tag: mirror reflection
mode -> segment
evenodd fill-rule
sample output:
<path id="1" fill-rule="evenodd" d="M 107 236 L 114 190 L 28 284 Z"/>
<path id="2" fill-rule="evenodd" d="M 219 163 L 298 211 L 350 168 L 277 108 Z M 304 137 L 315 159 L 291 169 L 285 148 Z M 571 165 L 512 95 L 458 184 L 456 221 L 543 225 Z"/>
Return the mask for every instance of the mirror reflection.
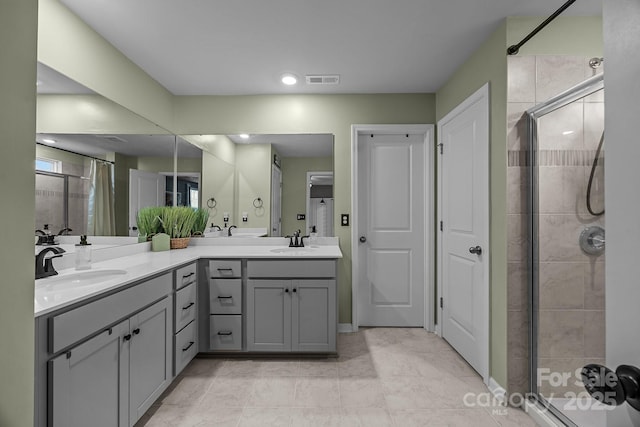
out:
<path id="1" fill-rule="evenodd" d="M 229 227 L 234 225 L 240 228 L 262 230 L 269 236 L 288 236 L 298 229 L 306 236 L 316 227 L 316 232 L 322 231 L 322 236 L 333 236 L 333 181 L 328 182 L 325 174 L 324 188 L 331 187 L 330 192 L 325 194 L 323 205 L 316 210 L 316 200 L 310 204 L 309 199 L 315 200 L 316 191 L 309 193 L 308 174 L 318 172 L 333 175 L 333 134 L 261 134 L 257 135 L 182 135 L 183 138 L 202 149 L 202 205 L 210 210 L 210 226 Z M 324 216 L 318 217 L 319 208 L 324 212 Z M 316 222 L 318 218 L 323 220 L 322 227 Z M 321 195 L 317 202 L 320 207 Z M 314 212 L 309 211 L 313 206 Z"/>

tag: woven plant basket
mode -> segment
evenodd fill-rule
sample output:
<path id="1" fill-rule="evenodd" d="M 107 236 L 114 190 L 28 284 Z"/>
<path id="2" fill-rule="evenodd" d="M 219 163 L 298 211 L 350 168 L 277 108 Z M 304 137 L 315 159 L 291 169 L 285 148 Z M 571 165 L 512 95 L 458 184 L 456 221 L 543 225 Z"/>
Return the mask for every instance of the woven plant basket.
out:
<path id="1" fill-rule="evenodd" d="M 170 241 L 170 248 L 173 249 L 182 249 L 187 247 L 190 240 L 190 236 L 185 238 L 171 238 Z"/>

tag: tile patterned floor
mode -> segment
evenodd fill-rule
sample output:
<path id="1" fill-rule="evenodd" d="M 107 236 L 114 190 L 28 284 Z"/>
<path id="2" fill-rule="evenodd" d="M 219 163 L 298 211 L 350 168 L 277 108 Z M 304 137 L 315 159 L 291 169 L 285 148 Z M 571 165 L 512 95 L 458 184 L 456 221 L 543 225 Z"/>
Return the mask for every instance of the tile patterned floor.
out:
<path id="1" fill-rule="evenodd" d="M 338 345 L 340 357 L 327 359 L 226 359 L 196 358 L 134 427 L 207 427 L 212 426 L 247 427 L 251 426 L 322 427 L 411 427 L 415 426 L 460 427 L 536 426 L 524 412 L 514 408 L 475 406 L 466 405 L 465 400 L 474 404 L 478 395 L 488 396 L 488 391 L 475 371 L 442 339 L 421 329 L 371 328 L 350 334 L 339 334 Z"/>

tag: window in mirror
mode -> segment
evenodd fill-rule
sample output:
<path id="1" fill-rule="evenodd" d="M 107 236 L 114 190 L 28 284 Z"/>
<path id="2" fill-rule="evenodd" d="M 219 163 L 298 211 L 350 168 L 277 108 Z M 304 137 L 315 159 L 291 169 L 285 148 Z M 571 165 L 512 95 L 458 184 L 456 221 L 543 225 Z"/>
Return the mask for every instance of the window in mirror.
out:
<path id="1" fill-rule="evenodd" d="M 62 169 L 62 162 L 57 160 L 39 157 L 40 158 L 36 158 L 35 166 L 36 170 L 55 173 L 60 173 Z"/>

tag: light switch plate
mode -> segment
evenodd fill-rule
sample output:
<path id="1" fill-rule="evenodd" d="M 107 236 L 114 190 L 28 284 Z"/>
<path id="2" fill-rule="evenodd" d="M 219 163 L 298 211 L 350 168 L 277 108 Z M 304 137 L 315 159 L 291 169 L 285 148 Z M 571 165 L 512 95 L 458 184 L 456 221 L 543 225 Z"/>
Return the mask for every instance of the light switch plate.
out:
<path id="1" fill-rule="evenodd" d="M 304 214 L 297 214 L 297 220 L 304 220 L 306 219 L 306 215 Z"/>

